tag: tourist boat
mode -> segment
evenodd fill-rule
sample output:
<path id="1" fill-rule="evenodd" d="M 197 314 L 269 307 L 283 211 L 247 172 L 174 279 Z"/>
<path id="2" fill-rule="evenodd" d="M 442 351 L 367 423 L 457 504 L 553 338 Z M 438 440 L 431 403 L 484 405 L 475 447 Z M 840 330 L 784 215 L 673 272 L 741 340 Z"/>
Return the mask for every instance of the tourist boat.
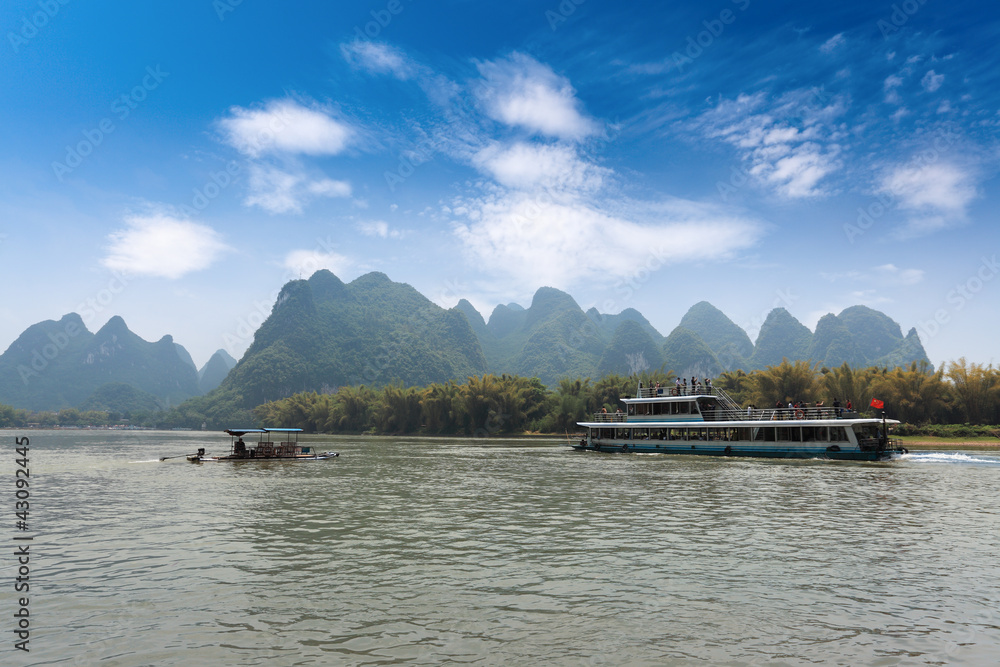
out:
<path id="1" fill-rule="evenodd" d="M 340 456 L 337 452 L 315 452 L 312 447 L 303 446 L 298 443 L 298 436 L 303 429 L 281 428 L 261 428 L 259 429 L 228 429 L 224 431 L 231 436 L 231 446 L 229 455 L 223 456 L 206 455 L 204 448 L 199 448 L 197 454 L 186 457 L 189 461 L 197 463 L 204 462 L 250 460 L 258 461 L 267 460 L 323 460 Z M 242 437 L 249 434 L 257 434 L 258 440 L 254 445 L 248 445 Z M 272 439 L 277 435 L 277 443 Z"/>
<path id="2" fill-rule="evenodd" d="M 669 388 L 644 388 L 640 386 L 634 398 L 623 397 L 625 412 L 595 414 L 592 421 L 578 423 L 587 433 L 573 449 L 603 452 L 624 452 L 746 457 L 799 458 L 820 458 L 871 461 L 888 459 L 907 452 L 888 436 L 888 428 L 899 420 L 872 417 L 867 418 L 832 407 L 775 408 L 763 410 L 741 408 L 722 389 L 712 386 L 699 387 L 693 390 Z"/>

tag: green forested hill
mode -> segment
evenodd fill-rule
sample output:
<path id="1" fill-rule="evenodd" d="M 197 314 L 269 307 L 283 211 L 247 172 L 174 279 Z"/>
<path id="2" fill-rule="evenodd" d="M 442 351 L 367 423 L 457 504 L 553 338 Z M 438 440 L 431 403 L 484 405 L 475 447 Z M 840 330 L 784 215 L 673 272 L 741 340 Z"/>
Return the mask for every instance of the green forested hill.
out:
<path id="1" fill-rule="evenodd" d="M 745 367 L 747 359 L 754 353 L 754 346 L 746 332 L 710 303 L 703 301 L 691 307 L 682 319 L 679 325 L 700 337 L 708 347 L 716 356 L 718 362 L 725 371 Z"/>
<path id="2" fill-rule="evenodd" d="M 602 376 L 617 374 L 628 376 L 646 371 L 659 371 L 664 364 L 662 342 L 655 340 L 641 323 L 633 318 L 621 321 L 603 352 L 597 368 L 597 375 Z"/>
<path id="3" fill-rule="evenodd" d="M 188 426 L 252 418 L 250 410 L 257 405 L 301 392 L 326 392 L 342 386 L 424 386 L 489 373 L 539 378 L 549 388 L 564 380 L 662 369 L 682 376 L 713 377 L 725 370 L 753 370 L 780 364 L 782 360 L 810 360 L 814 366 L 903 366 L 928 360 L 915 330 L 902 337 L 899 325 L 885 314 L 860 305 L 820 318 L 814 333 L 780 307 L 770 312 L 754 344 L 740 327 L 707 301 L 694 304 L 666 339 L 635 309 L 605 315 L 593 308 L 585 313 L 570 295 L 547 286 L 537 290 L 528 309 L 514 303 L 497 306 L 486 321 L 466 299 L 448 311 L 434 304 L 409 285 L 394 282 L 382 273 L 370 273 L 346 284 L 327 270 L 287 283 L 239 363 L 218 353 L 198 372 L 186 351 L 169 336 L 150 344 L 131 332 L 120 317 L 113 317 L 96 333 L 90 333 L 76 313 L 30 326 L 0 358 L 0 403 L 33 410 L 49 410 L 98 404 L 148 408 L 148 395 L 167 407 L 196 396 L 170 415 L 166 425 Z"/>
<path id="4" fill-rule="evenodd" d="M 271 313 L 255 334 L 253 343 L 216 390 L 181 407 L 171 418 L 187 422 L 200 416 L 211 423 L 262 404 L 304 391 L 328 391 L 344 385 L 382 386 L 396 383 L 413 386 L 464 378 L 486 372 L 486 361 L 478 341 L 465 316 L 458 309 L 444 310 L 407 285 L 390 281 L 383 273 L 370 273 L 346 285 L 329 271 L 321 270 L 308 279 L 288 282 L 279 294 Z"/>
<path id="5" fill-rule="evenodd" d="M 784 357 L 790 360 L 807 359 L 813 333 L 783 308 L 776 308 L 770 312 L 762 325 L 752 354 L 749 360 L 750 369 L 761 369 L 769 365 L 779 365 Z"/>

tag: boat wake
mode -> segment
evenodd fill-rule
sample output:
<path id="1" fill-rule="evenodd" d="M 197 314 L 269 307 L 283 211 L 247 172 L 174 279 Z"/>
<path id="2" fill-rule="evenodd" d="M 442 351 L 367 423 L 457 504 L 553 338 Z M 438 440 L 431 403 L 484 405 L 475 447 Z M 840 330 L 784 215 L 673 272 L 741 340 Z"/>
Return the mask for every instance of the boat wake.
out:
<path id="1" fill-rule="evenodd" d="M 160 462 L 160 459 L 152 459 L 150 460 L 129 461 L 131 462 L 129 463 L 149 463 Z"/>
<path id="2" fill-rule="evenodd" d="M 900 456 L 901 460 L 919 463 L 939 463 L 969 465 L 977 465 L 1000 466 L 1000 456 L 983 456 L 985 455 L 972 456 L 964 453 L 954 452 L 912 452 Z"/>

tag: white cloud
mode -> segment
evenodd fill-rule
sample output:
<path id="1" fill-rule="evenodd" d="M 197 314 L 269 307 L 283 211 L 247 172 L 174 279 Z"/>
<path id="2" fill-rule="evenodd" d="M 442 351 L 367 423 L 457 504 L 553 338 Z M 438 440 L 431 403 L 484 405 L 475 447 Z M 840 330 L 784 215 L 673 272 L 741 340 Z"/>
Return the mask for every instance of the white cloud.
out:
<path id="1" fill-rule="evenodd" d="M 575 191 L 592 191 L 600 188 L 609 171 L 583 160 L 574 148 L 563 145 L 543 145 L 518 142 L 508 146 L 492 145 L 477 153 L 473 159 L 474 165 L 504 186 L 519 189 L 531 189 L 537 187 L 549 189 L 571 189 Z"/>
<path id="2" fill-rule="evenodd" d="M 901 269 L 891 263 L 875 267 L 877 274 L 883 281 L 893 284 L 910 286 L 922 282 L 925 272 L 919 269 Z"/>
<path id="3" fill-rule="evenodd" d="M 707 260 L 721 260 L 756 243 L 762 233 L 761 225 L 710 206 L 679 200 L 660 205 L 633 203 L 617 213 L 603 210 L 592 202 L 577 200 L 558 201 L 521 192 L 504 191 L 489 197 L 456 202 L 452 212 L 466 220 L 455 222 L 455 233 L 469 253 L 468 259 L 481 269 L 502 278 L 514 287 L 528 291 L 540 285 L 568 288 L 582 280 L 608 280 L 631 275 L 640 267 L 651 272 L 669 264 Z"/>
<path id="4" fill-rule="evenodd" d="M 356 225 L 359 231 L 366 236 L 382 238 L 383 239 L 391 238 L 395 239 L 402 238 L 403 232 L 396 230 L 390 229 L 389 225 L 384 221 L 364 221 Z"/>
<path id="5" fill-rule="evenodd" d="M 942 85 L 945 78 L 945 74 L 936 74 L 934 70 L 929 70 L 924 76 L 921 81 L 921 84 L 927 92 L 936 92 Z"/>
<path id="6" fill-rule="evenodd" d="M 598 132 L 598 124 L 584 115 L 575 91 L 566 78 L 558 75 L 549 67 L 524 54 L 514 53 L 505 59 L 480 63 L 478 69 L 484 80 L 475 92 L 487 116 L 510 126 L 517 126 L 545 136 L 578 141 Z"/>
<path id="7" fill-rule="evenodd" d="M 345 256 L 332 251 L 310 250 L 299 250 L 290 251 L 285 257 L 283 265 L 291 275 L 307 278 L 320 269 L 326 269 L 338 276 L 343 276 L 355 264 L 352 260 Z"/>
<path id="8" fill-rule="evenodd" d="M 301 213 L 306 203 L 318 197 L 349 197 L 351 193 L 351 185 L 345 182 L 326 178 L 311 180 L 300 170 L 288 171 L 282 168 L 260 164 L 251 164 L 248 182 L 249 192 L 244 202 L 248 206 L 258 206 L 271 213 Z"/>
<path id="9" fill-rule="evenodd" d="M 230 249 L 214 229 L 160 213 L 126 217 L 127 228 L 112 232 L 108 238 L 110 242 L 107 255 L 100 262 L 109 269 L 136 275 L 145 275 L 177 279 L 188 273 L 205 269 Z"/>
<path id="10" fill-rule="evenodd" d="M 416 72 L 417 68 L 404 54 L 401 50 L 383 43 L 378 43 L 360 40 L 355 41 L 341 45 L 341 53 L 350 64 L 360 67 L 372 73 L 381 74 L 391 74 L 401 80 L 410 79 Z"/>
<path id="11" fill-rule="evenodd" d="M 882 191 L 894 195 L 902 208 L 913 210 L 931 209 L 954 215 L 963 214 L 967 206 L 977 196 L 972 176 L 957 165 L 943 163 L 924 165 L 906 165 L 894 168 L 885 175 L 882 182 Z"/>
<path id="12" fill-rule="evenodd" d="M 825 54 L 829 54 L 847 42 L 842 32 L 837 34 L 830 38 L 819 47 L 819 50 Z"/>
<path id="13" fill-rule="evenodd" d="M 892 196 L 898 207 L 911 213 L 902 234 L 907 235 L 925 234 L 965 221 L 967 208 L 977 195 L 974 174 L 956 164 L 936 163 L 927 165 L 910 164 L 893 167 L 884 174 L 878 191 Z"/>
<path id="14" fill-rule="evenodd" d="M 269 101 L 262 109 L 246 109 L 239 107 L 231 107 L 229 116 L 220 120 L 219 125 L 227 143 L 245 155 L 255 158 L 265 154 L 335 155 L 345 151 L 354 133 L 351 127 L 343 121 L 334 118 L 326 109 L 306 107 L 293 99 Z"/>
<path id="15" fill-rule="evenodd" d="M 809 91 L 794 91 L 775 100 L 768 100 L 764 94 L 740 95 L 736 100 L 723 100 L 699 118 L 696 124 L 707 136 L 725 141 L 737 148 L 748 165 L 747 171 L 781 196 L 794 199 L 815 197 L 829 194 L 824 179 L 842 168 L 839 156 L 843 147 L 837 142 L 842 133 L 835 122 L 836 117 L 844 113 L 847 105 L 838 97 L 819 107 Z"/>

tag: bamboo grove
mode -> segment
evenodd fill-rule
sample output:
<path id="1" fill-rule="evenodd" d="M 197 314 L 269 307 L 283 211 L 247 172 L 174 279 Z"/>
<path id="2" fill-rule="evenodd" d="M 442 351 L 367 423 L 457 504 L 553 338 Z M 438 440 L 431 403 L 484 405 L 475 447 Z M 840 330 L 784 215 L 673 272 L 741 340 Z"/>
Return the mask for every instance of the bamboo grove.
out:
<path id="1" fill-rule="evenodd" d="M 363 386 L 343 387 L 332 393 L 302 393 L 257 407 L 253 415 L 263 423 L 273 426 L 299 427 L 311 432 L 462 434 L 476 436 L 534 432 L 559 434 L 575 430 L 575 422 L 587 420 L 602 407 L 612 411 L 619 407 L 619 397 L 634 395 L 638 384 L 673 386 L 675 373 L 662 371 L 629 376 L 609 375 L 599 379 L 563 379 L 551 391 L 534 378 L 507 375 L 471 377 L 463 384 L 451 382 L 419 388 L 394 385 L 377 388 Z M 805 361 L 787 362 L 749 373 L 738 370 L 713 378 L 713 383 L 727 391 L 741 405 L 771 406 L 780 401 L 826 402 L 829 406 L 835 398 L 844 404 L 849 400 L 864 413 L 873 398 L 884 401 L 887 414 L 908 424 L 997 424 L 1000 419 L 1000 368 L 967 362 L 964 358 L 935 371 L 926 364 L 913 363 L 907 368 L 852 368 L 846 364 L 838 368 L 816 367 Z"/>

